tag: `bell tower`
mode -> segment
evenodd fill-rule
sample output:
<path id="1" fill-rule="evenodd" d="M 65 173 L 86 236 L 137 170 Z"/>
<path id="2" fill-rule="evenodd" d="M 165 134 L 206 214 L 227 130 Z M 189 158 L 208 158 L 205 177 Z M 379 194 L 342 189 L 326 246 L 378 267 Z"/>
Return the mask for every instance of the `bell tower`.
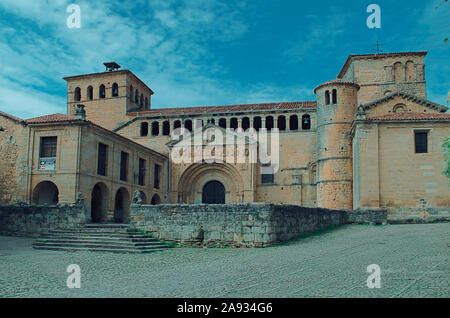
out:
<path id="1" fill-rule="evenodd" d="M 318 156 L 317 173 L 317 206 L 330 209 L 352 209 L 352 156 L 351 145 L 349 135 L 352 123 L 357 113 L 358 108 L 357 95 L 359 89 L 359 85 L 353 82 L 340 79 L 336 79 L 320 85 L 315 90 L 317 105 L 317 152 Z"/>
<path id="2" fill-rule="evenodd" d="M 77 104 L 81 104 L 85 105 L 86 115 L 86 119 L 110 130 L 114 129 L 121 123 L 130 119 L 127 113 L 133 111 L 143 111 L 151 108 L 151 97 L 154 93 L 148 86 L 129 70 L 120 70 L 120 65 L 114 62 L 108 62 L 104 64 L 106 68 L 105 72 L 73 76 L 63 78 L 67 81 L 67 113 L 70 115 L 76 115 Z"/>

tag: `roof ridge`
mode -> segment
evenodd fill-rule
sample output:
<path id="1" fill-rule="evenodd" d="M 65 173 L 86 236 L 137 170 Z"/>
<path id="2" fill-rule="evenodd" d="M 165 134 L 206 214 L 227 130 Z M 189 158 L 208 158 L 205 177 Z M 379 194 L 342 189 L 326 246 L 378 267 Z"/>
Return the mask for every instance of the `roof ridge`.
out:
<path id="1" fill-rule="evenodd" d="M 441 113 L 449 109 L 445 106 L 431 101 L 427 99 L 410 94 L 401 91 L 397 91 L 395 92 L 390 94 L 382 97 L 374 101 L 364 104 L 363 105 L 364 109 L 369 109 L 376 106 L 381 103 L 389 100 L 397 96 L 401 96 L 409 100 L 412 100 L 419 103 L 431 108 L 439 110 Z"/>

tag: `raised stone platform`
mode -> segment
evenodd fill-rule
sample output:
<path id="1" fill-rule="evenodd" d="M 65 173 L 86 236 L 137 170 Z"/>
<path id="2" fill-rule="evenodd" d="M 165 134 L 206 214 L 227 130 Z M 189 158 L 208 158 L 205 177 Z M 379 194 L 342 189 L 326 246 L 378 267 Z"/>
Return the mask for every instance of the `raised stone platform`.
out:
<path id="1" fill-rule="evenodd" d="M 287 241 L 305 234 L 339 225 L 357 223 L 379 224 L 386 223 L 386 211 L 342 211 L 317 208 L 310 208 L 293 205 L 254 203 L 247 204 L 215 205 L 197 205 L 175 204 L 153 206 L 149 205 L 131 205 L 130 225 L 135 228 L 152 233 L 153 236 L 165 241 L 172 241 L 189 246 L 216 245 L 260 247 L 269 246 L 279 242 Z"/>

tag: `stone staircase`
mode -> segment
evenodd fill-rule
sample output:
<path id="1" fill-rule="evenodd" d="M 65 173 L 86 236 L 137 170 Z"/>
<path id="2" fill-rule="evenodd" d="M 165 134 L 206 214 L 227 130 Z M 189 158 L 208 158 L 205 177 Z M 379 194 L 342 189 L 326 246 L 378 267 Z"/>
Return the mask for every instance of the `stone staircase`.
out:
<path id="1" fill-rule="evenodd" d="M 79 251 L 92 251 L 122 253 L 147 253 L 161 251 L 170 247 L 155 239 L 134 229 L 130 229 L 128 225 L 120 224 L 87 224 L 82 228 L 59 230 L 51 230 L 41 234 L 39 238 L 33 243 L 33 248 L 37 249 L 46 250 Z"/>

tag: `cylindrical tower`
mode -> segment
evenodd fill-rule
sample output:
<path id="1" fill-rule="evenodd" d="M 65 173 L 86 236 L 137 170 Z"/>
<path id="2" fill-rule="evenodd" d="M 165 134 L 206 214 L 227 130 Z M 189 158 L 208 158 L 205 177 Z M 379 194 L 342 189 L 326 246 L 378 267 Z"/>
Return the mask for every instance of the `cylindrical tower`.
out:
<path id="1" fill-rule="evenodd" d="M 341 79 L 336 79 L 320 85 L 315 90 L 317 105 L 317 153 L 318 157 L 317 168 L 317 206 L 330 209 L 352 209 L 352 156 L 351 145 L 349 136 L 352 123 L 357 113 L 358 106 L 357 99 L 357 93 L 359 89 L 359 85 L 350 81 L 346 81 Z"/>

